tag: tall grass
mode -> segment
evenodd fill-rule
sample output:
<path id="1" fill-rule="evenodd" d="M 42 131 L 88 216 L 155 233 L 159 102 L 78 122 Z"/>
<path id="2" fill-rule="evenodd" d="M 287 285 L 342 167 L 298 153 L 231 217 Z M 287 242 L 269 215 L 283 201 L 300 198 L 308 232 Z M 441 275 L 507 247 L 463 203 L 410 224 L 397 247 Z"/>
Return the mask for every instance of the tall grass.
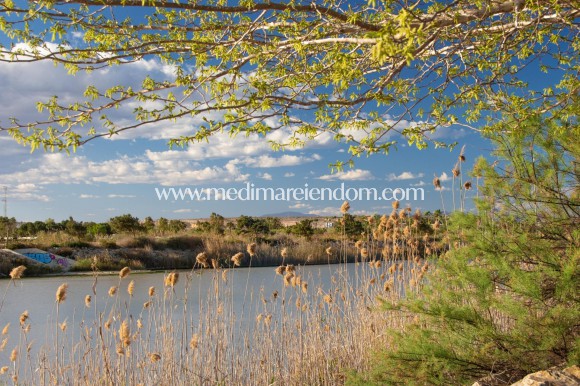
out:
<path id="1" fill-rule="evenodd" d="M 6 334 L 16 353 L 9 364 L 3 376 L 24 384 L 81 384 L 85 385 L 152 384 L 203 384 L 254 385 L 289 384 L 332 385 L 343 383 L 350 370 L 365 371 L 375 347 L 392 344 L 384 333 L 386 327 L 403 328 L 408 321 L 405 317 L 377 311 L 377 299 L 393 302 L 421 285 L 421 279 L 428 266 L 422 259 L 426 252 L 434 253 L 438 250 L 432 236 L 419 234 L 418 227 L 420 213 L 396 206 L 390 215 L 381 217 L 379 221 L 369 218 L 370 234 L 353 244 L 345 239 L 337 246 L 319 244 L 308 246 L 286 242 L 253 246 L 220 242 L 218 238 L 204 239 L 204 249 L 190 271 L 171 272 L 154 288 L 147 289 L 147 300 L 138 314 L 131 313 L 130 306 L 140 278 L 132 280 L 128 269 L 123 269 L 114 289 L 103 288 L 98 282 L 97 264 L 92 265 L 96 275 L 92 285 L 88 282 L 84 304 L 74 305 L 83 312 L 73 320 L 60 309 L 66 301 L 66 286 L 59 288 L 45 344 L 32 351 L 26 336 L 34 327 L 34 311 L 22 322 L 15 340 L 12 329 Z M 277 288 L 272 294 L 253 286 L 249 279 L 252 268 L 246 269 L 247 275 L 234 274 L 236 262 L 251 267 L 282 258 L 286 264 L 271 272 Z M 306 274 L 305 267 L 293 265 L 295 261 L 326 262 L 340 260 L 341 264 L 329 266 L 332 276 L 328 285 L 319 284 L 321 279 Z M 214 266 L 202 272 L 212 277 L 212 291 L 193 290 L 200 281 L 195 279 L 202 271 L 202 266 Z M 241 301 L 234 293 L 235 280 L 245 282 L 245 295 Z M 197 295 L 197 310 L 190 310 L 192 293 Z M 106 303 L 101 305 L 98 296 L 108 292 Z M 8 296 L 18 296 L 18 287 L 11 288 Z M 348 255 L 357 260 L 355 265 L 346 264 Z M 1 312 L 23 312 L 5 309 Z"/>

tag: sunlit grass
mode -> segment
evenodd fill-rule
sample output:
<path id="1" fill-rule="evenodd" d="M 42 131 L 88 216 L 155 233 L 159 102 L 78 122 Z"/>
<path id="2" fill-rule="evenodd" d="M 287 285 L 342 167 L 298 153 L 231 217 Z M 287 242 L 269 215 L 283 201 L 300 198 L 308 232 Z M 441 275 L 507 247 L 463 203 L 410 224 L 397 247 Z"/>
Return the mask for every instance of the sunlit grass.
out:
<path id="1" fill-rule="evenodd" d="M 314 261 L 327 261 L 349 255 L 356 255 L 356 268 L 349 270 L 347 264 L 333 265 L 334 273 L 328 285 L 319 285 L 317 279 L 305 273 L 302 265 L 293 265 L 293 253 L 302 247 L 277 248 L 250 243 L 228 253 L 228 257 L 216 259 L 213 245 L 198 255 L 191 271 L 169 272 L 158 285 L 147 289 L 147 299 L 138 315 L 131 314 L 128 305 L 132 301 L 138 276 L 132 281 L 129 267 L 120 270 L 118 284 L 109 288 L 87 280 L 86 295 L 77 308 L 93 314 L 94 318 L 83 318 L 71 324 L 58 308 L 67 301 L 65 283 L 56 292 L 55 310 L 46 344 L 34 350 L 26 337 L 35 324 L 26 315 L 16 337 L 11 330 L 5 333 L 9 343 L 5 348 L 13 351 L 3 375 L 26 384 L 146 384 L 230 384 L 243 385 L 296 384 L 328 385 L 341 384 L 351 370 L 365 371 L 375 347 L 392 344 L 384 333 L 386 327 L 403 328 L 409 321 L 404 317 L 377 310 L 377 299 L 394 302 L 421 285 L 423 275 L 428 268 L 423 258 L 426 250 L 434 254 L 442 247 L 431 235 L 419 233 L 420 213 L 396 205 L 389 216 L 368 218 L 370 232 L 354 242 L 344 239 L 339 246 L 318 245 L 309 252 L 318 251 Z M 249 267 L 268 259 L 273 262 L 283 260 L 284 264 L 271 270 L 278 287 L 273 293 L 253 288 L 249 280 L 252 267 L 247 270 L 246 282 L 241 315 L 234 301 L 232 268 L 242 265 Z M 204 293 L 192 291 L 197 275 L 202 272 L 213 276 L 211 289 Z M 189 309 L 188 298 L 193 293 L 200 297 L 196 313 Z M 106 304 L 99 304 L 97 294 L 108 293 Z M 18 296 L 18 287 L 11 287 L 7 296 Z M 183 289 L 177 290 L 179 281 L 183 281 Z M 23 312 L 5 309 L 1 312 Z M 350 209 L 343 205 L 345 213 Z"/>

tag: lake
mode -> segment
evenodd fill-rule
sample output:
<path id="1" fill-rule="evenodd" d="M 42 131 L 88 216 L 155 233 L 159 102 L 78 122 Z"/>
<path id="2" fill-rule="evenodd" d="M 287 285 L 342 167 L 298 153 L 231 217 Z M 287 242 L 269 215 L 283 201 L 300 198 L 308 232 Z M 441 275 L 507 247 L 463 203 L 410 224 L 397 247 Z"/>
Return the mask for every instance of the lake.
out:
<path id="1" fill-rule="evenodd" d="M 102 367 L 102 361 L 113 361 L 115 350 L 125 358 L 130 350 L 135 350 L 130 359 L 124 359 L 124 366 L 145 366 L 138 360 L 152 353 L 163 353 L 164 360 L 181 361 L 195 346 L 200 356 L 186 357 L 193 367 L 213 362 L 214 374 L 208 375 L 209 368 L 199 370 L 199 384 L 205 383 L 204 379 L 249 381 L 262 383 L 257 366 L 266 366 L 262 370 L 268 373 L 294 368 L 291 362 L 318 355 L 320 350 L 335 350 L 337 342 L 356 340 L 355 331 L 360 322 L 364 326 L 365 320 L 361 320 L 360 310 L 370 310 L 376 294 L 383 293 L 383 282 L 390 278 L 394 283 L 393 294 L 399 293 L 405 276 L 395 273 L 389 276 L 387 267 L 370 267 L 366 264 L 296 266 L 294 286 L 284 284 L 285 279 L 271 267 L 212 270 L 179 271 L 179 279 L 174 287 L 164 287 L 165 273 L 133 273 L 121 280 L 118 275 L 100 275 L 96 278 L 89 276 L 71 276 L 27 278 L 13 282 L 4 279 L 0 284 L 0 295 L 6 294 L 0 315 L 0 329 L 9 323 L 8 342 L 0 355 L 0 366 L 9 365 L 11 352 L 15 346 L 22 357 L 31 341 L 28 359 L 17 362 L 21 378 L 65 383 L 82 375 L 88 377 L 92 367 Z M 279 348 L 289 340 L 302 349 L 299 359 L 280 356 Z M 140 379 L 151 380 L 151 370 L 146 375 L 132 374 L 136 378 L 126 379 L 123 370 L 110 375 L 113 383 L 133 383 Z M 43 367 L 40 363 L 47 358 L 64 369 L 62 374 L 37 375 Z M 274 362 L 249 366 L 236 364 L 238 358 L 256 357 L 279 358 Z M 66 300 L 57 305 L 55 296 L 58 286 L 68 283 Z M 30 330 L 24 335 L 19 319 L 23 311 L 28 311 L 28 317 L 23 326 L 30 324 Z M 123 322 L 131 332 L 125 338 L 133 343 L 123 344 Z M 175 376 L 190 380 L 192 375 L 178 370 Z M 127 292 L 127 285 L 134 280 L 133 297 Z M 320 335 L 337 329 L 331 340 Z M 91 295 L 90 307 L 85 306 L 85 295 Z M 149 287 L 155 287 L 155 296 L 149 297 Z M 108 293 L 113 286 L 118 287 L 113 297 Z M 312 354 L 307 354 L 309 344 L 313 345 Z M 286 379 L 289 375 L 280 373 L 278 377 Z M 192 341 L 199 338 L 199 342 L 192 346 Z"/>

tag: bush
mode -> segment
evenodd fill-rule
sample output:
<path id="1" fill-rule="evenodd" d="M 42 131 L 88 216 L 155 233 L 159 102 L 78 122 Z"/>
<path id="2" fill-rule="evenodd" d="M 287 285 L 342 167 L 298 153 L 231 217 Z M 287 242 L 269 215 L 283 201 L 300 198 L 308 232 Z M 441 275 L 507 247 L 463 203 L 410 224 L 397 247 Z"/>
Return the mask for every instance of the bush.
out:
<path id="1" fill-rule="evenodd" d="M 7 246 L 7 249 L 15 250 L 16 249 L 24 249 L 32 247 L 30 246 L 32 245 L 21 243 L 23 242 L 9 242 Z"/>
<path id="2" fill-rule="evenodd" d="M 114 258 L 107 254 L 97 256 L 94 258 L 85 258 L 77 260 L 70 269 L 72 271 L 91 271 L 95 268 L 99 271 L 114 271 L 119 270 L 127 266 L 135 270 L 144 269 L 145 267 L 141 261 L 134 259 L 118 258 Z M 96 258 L 96 265 L 93 263 Z"/>
<path id="3" fill-rule="evenodd" d="M 72 248 L 88 248 L 92 247 L 91 244 L 88 243 L 83 241 L 70 241 L 65 243 L 65 247 Z"/>
<path id="4" fill-rule="evenodd" d="M 154 239 L 150 238 L 146 236 L 141 236 L 137 237 L 125 237 L 121 239 L 117 240 L 116 245 L 122 248 L 144 248 L 154 244 L 155 243 Z"/>
<path id="5" fill-rule="evenodd" d="M 100 241 L 99 239 L 99 245 L 101 248 L 110 249 L 115 249 L 119 248 L 115 241 L 105 239 L 101 239 Z"/>
<path id="6" fill-rule="evenodd" d="M 484 376 L 483 384 L 496 385 L 511 384 L 525 374 L 565 363 L 578 363 L 580 359 L 580 232 L 577 225 L 580 214 L 580 175 L 576 163 L 580 156 L 580 144 L 573 130 L 560 130 L 551 122 L 531 122 L 525 132 L 520 126 L 512 128 L 510 136 L 498 135 L 492 138 L 498 145 L 498 155 L 504 168 L 495 167 L 480 159 L 476 166 L 476 175 L 485 177 L 484 198 L 477 203 L 478 214 L 455 213 L 449 220 L 449 244 L 453 247 L 436 264 L 436 269 L 428 275 L 422 290 L 399 303 L 384 302 L 386 308 L 410 318 L 414 322 L 403 331 L 390 330 L 393 347 L 378 354 L 371 375 L 355 377 L 352 383 L 411 384 L 466 384 Z"/>
<path id="7" fill-rule="evenodd" d="M 194 250 L 203 248 L 203 242 L 201 237 L 186 236 L 179 236 L 177 237 L 172 237 L 165 240 L 163 244 L 163 248 L 178 250 Z"/>
<path id="8" fill-rule="evenodd" d="M 51 251 L 54 253 L 54 254 L 65 257 L 72 257 L 72 256 L 74 253 L 74 249 L 70 247 L 60 247 L 62 248 L 57 248 Z"/>

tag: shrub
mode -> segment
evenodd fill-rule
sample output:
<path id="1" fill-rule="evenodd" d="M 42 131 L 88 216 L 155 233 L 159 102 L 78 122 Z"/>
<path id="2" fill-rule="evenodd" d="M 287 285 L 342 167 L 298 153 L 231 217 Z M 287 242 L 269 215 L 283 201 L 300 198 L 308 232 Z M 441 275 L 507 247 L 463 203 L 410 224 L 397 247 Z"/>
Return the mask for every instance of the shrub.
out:
<path id="1" fill-rule="evenodd" d="M 65 247 L 72 248 L 90 248 L 91 246 L 92 245 L 88 243 L 83 241 L 70 241 L 65 243 Z"/>
<path id="2" fill-rule="evenodd" d="M 509 127 L 511 135 L 497 135 L 492 138 L 498 146 L 499 163 L 495 167 L 480 159 L 476 165 L 475 175 L 486 177 L 483 198 L 477 202 L 478 214 L 455 213 L 449 220 L 449 244 L 453 247 L 436 263 L 436 269 L 428 276 L 422 290 L 399 303 L 384 302 L 385 307 L 414 321 L 407 329 L 390 331 L 394 346 L 378 354 L 371 375 L 355 377 L 352 383 L 365 382 L 392 384 L 466 384 L 484 376 L 483 384 L 498 385 L 509 384 L 528 373 L 564 363 L 578 363 L 580 356 L 580 232 L 577 225 L 580 214 L 580 178 L 577 162 L 580 157 L 580 144 L 573 129 L 561 130 L 555 122 L 537 121 L 528 123 L 528 127 Z"/>
<path id="3" fill-rule="evenodd" d="M 164 241 L 164 247 L 169 249 L 180 250 L 190 250 L 199 249 L 203 247 L 203 242 L 200 237 L 192 236 L 178 236 L 169 238 Z"/>
<path id="4" fill-rule="evenodd" d="M 118 247 L 118 246 L 115 241 L 112 240 L 102 239 L 100 240 L 99 241 L 99 245 L 101 248 L 110 249 L 117 249 Z"/>
<path id="5" fill-rule="evenodd" d="M 114 258 L 107 254 L 103 255 L 99 255 L 92 258 L 85 258 L 77 260 L 70 269 L 72 271 L 91 271 L 95 268 L 99 271 L 110 271 L 119 270 L 127 266 L 135 270 L 144 269 L 145 267 L 141 261 L 134 259 L 118 258 Z"/>

